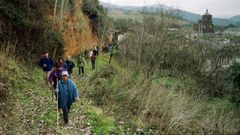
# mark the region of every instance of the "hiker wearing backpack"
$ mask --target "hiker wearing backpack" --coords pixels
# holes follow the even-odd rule
[[[48,82],[48,79],[51,72],[52,68],[54,64],[53,60],[50,58],[49,59],[49,55],[48,52],[44,52],[43,57],[39,60],[38,64],[42,69],[45,73],[45,81]]]
[[[80,54],[78,57],[77,64],[79,71],[79,75],[84,74],[84,69],[86,62],[84,58],[84,56],[83,58]]]
[[[67,71],[63,71],[61,74],[62,78],[58,83],[58,89],[59,105],[61,109],[62,107],[63,113],[64,122],[65,126],[69,126],[69,117],[68,117],[71,107],[71,106],[74,102],[79,100],[80,93],[79,92],[76,85],[69,77],[69,75]]]
[[[75,65],[71,60],[70,56],[68,56],[65,62],[67,66],[67,70],[70,77],[73,72],[73,68],[75,67]]]
[[[61,62],[57,62],[55,66],[55,68],[51,73],[49,77],[49,79],[50,85],[51,83],[54,88],[55,90],[57,85],[57,80],[60,80],[62,76],[61,77],[61,73],[64,71],[68,71],[65,69],[64,69]]]
[[[92,53],[91,60],[90,58],[92,65],[92,70],[94,70],[96,66],[96,56],[93,54]]]

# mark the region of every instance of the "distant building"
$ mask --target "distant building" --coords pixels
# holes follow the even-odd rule
[[[207,9],[206,12],[204,15],[203,14],[201,20],[199,20],[197,24],[194,24],[193,29],[198,32],[203,33],[214,33],[214,25],[212,19],[212,15],[210,14],[209,13]]]

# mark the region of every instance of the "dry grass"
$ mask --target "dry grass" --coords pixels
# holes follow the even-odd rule
[[[184,83],[180,81],[174,83],[170,87],[160,83],[157,83],[153,78],[147,79],[140,75],[136,75],[128,69],[117,67],[112,67],[103,68],[94,74],[90,83],[93,84],[92,89],[89,93],[94,101],[99,105],[105,108],[111,108],[107,110],[115,113],[116,117],[120,119],[125,119],[127,121],[134,119],[138,128],[156,128],[163,134],[216,134],[220,135],[231,134],[238,134],[240,127],[240,116],[239,118],[240,109],[236,107],[226,99],[215,99],[199,98],[200,95],[190,96],[187,92],[197,86],[193,83]]]
[[[8,47],[3,48],[3,46],[0,50],[0,109],[1,107],[0,112],[0,134],[5,133],[9,125],[10,117],[13,113],[12,112],[12,106],[14,106],[14,97],[12,92],[11,91],[12,86],[14,82],[13,77],[15,73],[16,75],[16,71],[13,64],[13,58],[15,58],[14,53],[14,47],[12,48],[11,46],[10,48],[10,44],[4,44],[6,45],[4,46],[9,45]]]

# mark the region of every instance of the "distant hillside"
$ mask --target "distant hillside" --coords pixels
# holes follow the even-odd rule
[[[219,18],[215,18],[214,17],[213,22],[215,25],[226,26],[233,24],[236,25],[236,22],[230,20],[230,19]]]
[[[142,11],[143,9],[147,9],[149,11],[159,11],[164,9],[165,10],[171,9],[170,7],[160,4],[154,5],[142,6],[144,7],[140,6],[139,7],[137,6],[120,6],[104,2],[100,2],[100,4],[104,6],[105,8],[110,9],[126,10],[129,11]]]
[[[101,2],[101,3],[105,8],[113,10],[119,10],[119,9],[127,11],[143,11],[141,10],[145,9],[149,12],[165,11],[169,11],[176,15],[177,16],[179,16],[191,22],[197,22],[201,17],[201,15],[199,14],[193,13],[186,11],[172,8],[161,4],[155,5],[151,5],[142,7],[132,6],[119,6],[107,3]],[[214,18],[213,21],[215,25],[226,26],[232,24],[236,25],[240,23],[240,15],[238,16],[232,17],[231,19],[219,18]],[[204,11],[203,12],[204,14]]]
[[[240,23],[240,15],[236,16],[235,16],[229,19],[232,21]]]
[[[103,6],[105,7],[103,8],[112,9],[118,9],[119,7],[119,6],[112,4],[104,2],[99,1],[101,2],[99,3]]]
[[[181,17],[192,22],[197,22],[201,17],[202,16],[194,13],[193,13],[181,10],[176,10],[178,16],[182,16]]]
[[[179,10],[177,10],[179,16],[183,17],[183,18],[192,22],[197,22],[200,18],[201,20],[201,15],[199,14],[192,13],[187,11]],[[226,26],[231,25],[229,24],[234,24],[238,21],[229,20],[231,19],[217,18],[213,18],[213,22],[215,25]]]

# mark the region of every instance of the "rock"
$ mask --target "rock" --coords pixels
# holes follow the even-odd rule
[[[125,123],[126,122],[120,121],[119,124],[124,125]]]
[[[140,129],[137,129],[136,132],[139,133],[144,133],[144,130]]]
[[[7,114],[2,114],[3,117],[7,117]]]

